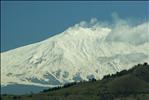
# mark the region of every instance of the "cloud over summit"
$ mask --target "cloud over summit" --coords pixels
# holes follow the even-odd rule
[[[98,34],[102,33],[104,34],[104,30],[105,30],[106,38],[105,35],[104,36],[105,39],[103,39],[107,42],[124,42],[129,43],[135,45],[139,45],[143,44],[147,42],[149,42],[149,21],[144,22],[137,24],[134,22],[130,22],[130,18],[129,20],[122,19],[117,15],[119,14],[114,13],[112,14],[113,20],[113,22],[112,23],[102,22],[100,21],[96,18],[92,18],[89,22],[85,21],[81,21],[81,22],[77,24],[70,28],[76,29],[74,30],[79,31],[80,29],[81,28],[85,30],[89,30],[87,31],[91,33]],[[108,29],[109,31],[107,31]],[[108,34],[106,33],[108,32]]]

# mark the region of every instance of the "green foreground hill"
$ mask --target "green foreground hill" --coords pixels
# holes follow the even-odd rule
[[[102,80],[98,80],[92,79],[88,82],[84,82],[84,81],[77,83],[73,83],[67,84],[62,87],[52,88],[54,89],[49,89],[45,90],[40,93],[36,94],[24,95],[19,96],[9,95],[2,95],[1,98],[3,100],[149,100],[149,65],[146,63],[142,64],[139,64],[135,66],[131,69],[127,71],[128,70],[124,70],[113,75],[109,75],[105,76]]]

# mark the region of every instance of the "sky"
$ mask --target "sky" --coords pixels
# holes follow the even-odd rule
[[[78,2],[70,1],[71,2],[65,1],[14,1],[2,1],[1,4],[1,52],[7,51],[16,48],[40,41],[41,41],[50,37],[54,35],[62,32],[71,26],[72,26],[82,21],[88,21],[92,18],[96,18],[101,21],[105,21],[112,22],[112,17],[110,16],[114,13],[118,14],[121,18],[128,19],[128,18],[133,20],[134,21],[141,22],[149,20],[149,2],[147,1],[119,1],[121,2],[115,1],[109,1],[111,2],[105,1],[93,1],[95,2],[87,1],[76,1]]]

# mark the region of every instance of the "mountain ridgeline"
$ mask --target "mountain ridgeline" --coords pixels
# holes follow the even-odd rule
[[[17,48],[16,49],[1,53],[1,82],[3,93],[19,94],[18,93],[26,94],[26,90],[25,92],[24,89],[18,89],[18,91],[11,91],[16,89],[18,85],[24,85],[29,87],[33,86],[37,86],[41,88],[50,88],[55,87],[69,83],[74,82],[82,81],[83,80],[87,81],[91,78],[94,78],[98,80],[103,78],[106,75],[110,74],[114,74],[120,71],[130,69],[134,65],[140,63],[145,62],[149,63],[149,41],[143,41],[147,38],[137,38],[144,36],[148,37],[148,31],[146,32],[139,31],[142,26],[144,27],[143,30],[147,28],[148,24],[141,24],[131,30],[126,29],[126,31],[118,32],[112,28],[107,27],[103,27],[99,25],[97,27],[96,25],[91,27],[73,26],[67,29],[63,32],[40,42]],[[36,88],[31,90],[36,92]],[[134,32],[135,29],[138,32]]]
[[[129,70],[125,70],[118,72],[115,74],[108,75],[104,76],[102,80],[97,80],[93,78],[88,81],[89,82],[85,81],[75,82],[66,84],[63,86],[54,88],[46,89],[41,92],[37,94],[33,94],[17,96],[13,95],[7,95],[5,94],[1,96],[2,100],[149,100],[149,65],[146,63],[142,64],[139,64],[134,66],[130,69]]]

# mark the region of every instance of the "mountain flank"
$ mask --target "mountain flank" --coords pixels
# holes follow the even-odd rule
[[[17,96],[13,95],[9,95],[5,94],[1,96],[1,99],[4,100],[149,100],[149,65],[146,63],[142,64],[139,64],[134,66],[130,69],[128,70],[124,70],[115,74],[109,75],[111,74],[104,76],[105,77],[101,80],[97,80],[93,78],[91,79],[87,82],[86,81],[76,82],[66,84],[63,86],[54,88],[46,89],[37,94],[33,94],[33,93],[26,95]]]

